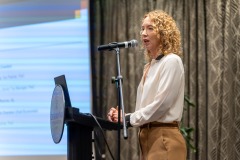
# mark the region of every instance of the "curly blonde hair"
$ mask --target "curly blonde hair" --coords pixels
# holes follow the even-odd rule
[[[142,20],[142,22],[148,16],[153,23],[153,26],[154,30],[157,34],[158,38],[160,38],[159,51],[159,55],[162,54],[166,55],[167,54],[172,53],[176,54],[180,56],[182,54],[181,49],[181,35],[176,23],[172,17],[165,12],[161,10],[155,10],[145,14]],[[145,52],[146,60],[149,61],[151,60],[150,53],[146,50]]]

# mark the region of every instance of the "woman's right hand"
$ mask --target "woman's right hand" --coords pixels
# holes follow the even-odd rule
[[[115,108],[113,107],[112,106],[107,115],[109,121],[114,122],[118,122],[118,107]],[[121,121],[123,120],[121,119],[120,119]]]

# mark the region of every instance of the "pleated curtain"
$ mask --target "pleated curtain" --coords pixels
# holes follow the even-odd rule
[[[182,39],[183,61],[185,69],[185,94],[190,97],[196,107],[188,107],[184,112],[183,122],[185,126],[194,127],[193,138],[193,144],[197,150],[196,154],[188,148],[188,159],[193,160],[236,160],[240,159],[240,0],[95,0],[90,1],[91,7],[91,45],[93,100],[93,113],[99,117],[105,118],[110,107],[114,107],[118,105],[117,86],[111,82],[112,77],[117,77],[117,68],[116,55],[114,51],[106,51],[98,52],[96,47],[102,44],[107,44],[111,42],[120,42],[135,39],[139,41],[139,46],[134,48],[124,49],[120,49],[120,54],[121,74],[123,78],[123,93],[125,112],[133,112],[135,108],[136,91],[142,75],[145,62],[141,45],[140,35],[141,21],[144,14],[149,11],[157,9],[161,9],[172,15],[178,25],[182,35]],[[139,160],[138,132],[138,128],[128,128],[129,138],[125,140],[121,132],[121,150],[120,155],[122,160]],[[96,129],[96,159],[111,159],[110,155],[98,129]],[[117,131],[106,131],[105,134],[108,143],[114,156],[117,157]]]

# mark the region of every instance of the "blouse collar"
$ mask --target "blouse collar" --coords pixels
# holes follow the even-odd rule
[[[155,60],[159,60],[164,57],[164,54],[160,54],[156,59],[155,57]]]

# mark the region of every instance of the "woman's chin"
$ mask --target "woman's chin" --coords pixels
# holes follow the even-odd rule
[[[144,48],[148,50],[149,52],[151,48],[150,45],[145,45]]]

